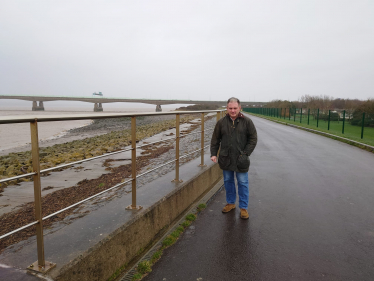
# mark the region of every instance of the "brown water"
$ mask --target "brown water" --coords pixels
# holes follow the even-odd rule
[[[9,152],[13,152],[22,146],[23,151],[25,146],[30,144],[31,140],[29,123],[19,123],[17,124],[0,124],[0,155],[8,154]],[[91,120],[76,120],[72,121],[43,122],[38,124],[38,132],[39,140],[42,141],[56,139],[66,134],[71,129],[85,126],[91,123]],[[88,109],[71,111],[67,111],[65,108],[55,110],[34,112],[30,110],[0,110],[0,119],[4,116],[21,116],[23,115],[32,116],[65,115],[81,113],[87,113],[91,114],[94,113],[92,109]],[[123,113],[126,112],[155,112],[147,108],[123,108],[119,109],[114,109],[105,111],[109,113],[119,112]],[[163,111],[168,111],[175,108],[167,108]],[[95,112],[99,115],[102,112]]]

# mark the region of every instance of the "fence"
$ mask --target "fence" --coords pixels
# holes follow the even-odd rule
[[[355,116],[355,123],[361,125],[359,126],[351,125],[347,120],[351,122],[352,114],[348,114],[346,110],[340,112],[329,110],[323,111],[319,109],[291,108],[244,108],[243,110],[247,112],[262,115],[281,120],[285,120],[289,122],[297,123],[311,127],[315,127],[324,130],[331,131],[335,134],[348,135],[348,137],[355,139],[361,139],[367,138],[369,144],[374,144],[374,127],[370,127],[366,125],[372,125],[373,121],[369,115],[363,112],[361,116]]]
[[[43,230],[43,221],[48,219],[111,190],[121,187],[131,182],[132,188],[132,203],[125,208],[128,210],[138,210],[143,208],[137,204],[136,184],[136,179],[164,166],[175,162],[175,178],[172,182],[180,182],[179,173],[180,159],[184,158],[199,151],[201,155],[201,164],[198,166],[206,166],[204,163],[204,151],[210,145],[204,146],[204,134],[206,131],[213,130],[213,128],[205,129],[204,126],[205,113],[216,113],[216,117],[217,121],[223,117],[224,111],[220,110],[211,110],[207,111],[191,111],[179,112],[131,114],[106,114],[94,115],[46,116],[36,118],[20,117],[6,117],[0,118],[0,124],[30,123],[31,140],[32,172],[12,177],[1,179],[0,183],[8,182],[27,177],[33,177],[35,213],[35,221],[12,231],[1,235],[0,240],[20,231],[35,225],[36,229],[37,252],[38,260],[27,268],[30,270],[45,273],[57,264],[45,261],[44,253]],[[38,127],[38,122],[57,121],[78,120],[114,118],[120,118],[122,117],[131,117],[131,148],[124,149],[85,159],[41,170],[39,160],[39,150]],[[75,203],[67,207],[42,217],[41,174],[70,166],[120,153],[126,152],[131,150],[131,178],[85,199]],[[145,144],[140,146],[136,146],[136,117],[154,115],[175,115],[176,125],[176,132],[175,137],[166,138],[166,139]],[[163,142],[167,142],[172,140],[175,141],[176,154],[174,159],[138,175],[136,171],[136,151],[141,148]],[[179,147],[181,138],[191,134],[197,134],[194,132],[180,135],[180,116],[185,114],[201,114],[201,130],[198,132],[201,136],[201,148],[184,155],[179,155],[180,149]]]

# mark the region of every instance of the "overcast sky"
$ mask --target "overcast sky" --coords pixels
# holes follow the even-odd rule
[[[101,91],[107,97],[220,100],[235,96],[242,100],[259,101],[269,101],[275,99],[297,100],[303,95],[326,95],[337,98],[374,98],[374,1],[351,0],[269,1],[174,0],[94,1],[0,0],[0,95],[52,95],[89,96],[94,92]]]

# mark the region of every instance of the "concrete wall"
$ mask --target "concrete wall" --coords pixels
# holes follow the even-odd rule
[[[181,214],[188,210],[193,203],[197,201],[215,185],[222,177],[222,172],[217,163],[204,170],[190,180],[181,184],[171,193],[145,210],[141,210],[137,216],[110,235],[103,241],[96,245],[81,256],[72,261],[61,269],[57,276],[50,276],[57,280],[90,280],[106,280],[119,268],[123,265],[131,261],[145,248],[149,246],[166,231],[169,226],[179,218]]]

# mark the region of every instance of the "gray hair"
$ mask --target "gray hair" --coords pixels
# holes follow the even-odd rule
[[[232,103],[238,103],[239,107],[240,106],[240,102],[238,98],[232,97],[228,99],[227,104]]]

